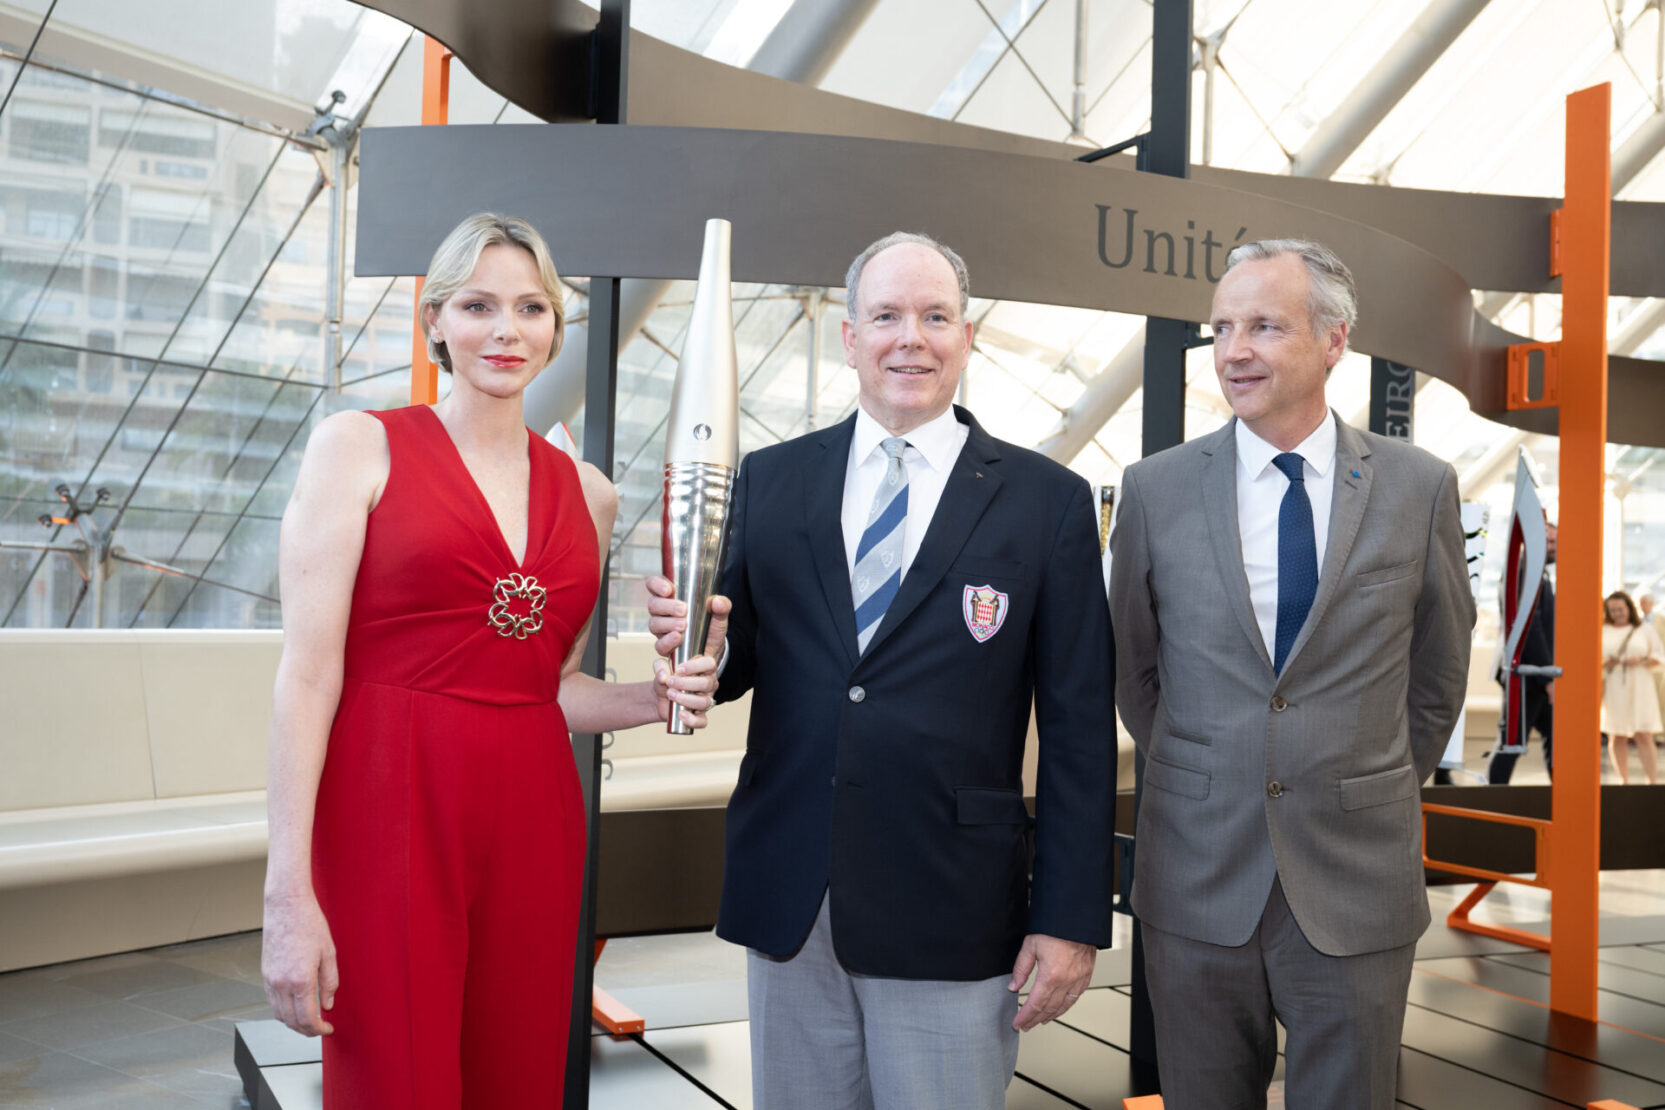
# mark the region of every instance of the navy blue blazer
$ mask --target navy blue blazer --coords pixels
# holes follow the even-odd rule
[[[1089,485],[1043,455],[995,440],[956,405],[969,434],[916,556],[865,655],[860,655],[841,522],[843,489],[854,420],[748,454],[739,472],[722,590],[734,603],[718,702],[753,691],[747,750],[727,812],[724,885],[717,933],[727,940],[782,957],[800,948],[829,889],[835,950],[845,967],[860,974],[917,979],[974,980],[1009,973],[1025,933],[1109,946],[1115,785],[1114,652]],[[1036,820],[1022,800],[1021,769],[1032,702],[1040,740]]]

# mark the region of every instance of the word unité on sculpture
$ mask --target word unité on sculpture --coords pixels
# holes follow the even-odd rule
[[[1217,283],[1224,271],[1216,272],[1215,253],[1219,249],[1221,266],[1230,247],[1244,240],[1248,228],[1240,227],[1230,244],[1215,238],[1212,229],[1206,229],[1200,244],[1194,234],[1196,221],[1186,220],[1186,233],[1180,237],[1184,244],[1184,273],[1177,272],[1178,242],[1172,232],[1136,227],[1137,209],[1123,208],[1120,261],[1111,260],[1110,227],[1113,206],[1100,204],[1096,206],[1098,214],[1098,255],[1104,265],[1116,269],[1126,268],[1133,262],[1136,234],[1142,232],[1144,240],[1144,273],[1156,273],[1196,280],[1196,248],[1201,245],[1203,249],[1203,277],[1210,283]],[[1159,242],[1164,249],[1162,270],[1158,270]]]

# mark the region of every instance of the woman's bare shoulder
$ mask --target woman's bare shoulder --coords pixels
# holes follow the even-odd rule
[[[582,460],[575,460],[575,465],[586,502],[593,514],[605,511],[610,514],[616,514],[619,498],[617,489],[609,478],[598,468],[592,464]]]
[[[325,418],[311,431],[305,452],[310,456],[328,458],[332,466],[345,465],[385,463],[388,456],[388,443],[385,429],[380,420],[365,411],[343,410]]]
[[[305,485],[309,474],[337,490],[347,486],[361,486],[372,504],[377,500],[390,468],[391,458],[386,432],[381,421],[368,413],[354,410],[344,410],[324,418],[310,433],[305,449],[299,485]]]

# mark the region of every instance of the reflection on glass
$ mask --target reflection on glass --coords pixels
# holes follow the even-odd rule
[[[609,611],[610,623],[625,632],[646,631],[645,593],[638,580],[660,570],[661,439],[678,352],[683,342],[693,287],[691,283],[676,283],[649,320],[642,334],[621,353],[615,439],[617,460],[614,477],[620,493],[620,510],[613,538],[612,590]],[[799,434],[805,430],[805,392],[808,340],[798,291],[771,285],[735,284],[736,339],[741,375],[741,453]],[[828,300],[822,314],[823,335],[833,338],[823,346],[821,409],[823,426],[847,416],[854,392],[839,385],[835,367],[843,364],[837,337],[841,305]]]
[[[358,279],[349,282],[345,316],[342,327],[346,349],[342,367],[342,381],[351,383],[395,367],[409,368],[414,326],[414,278]]]
[[[119,519],[114,542],[131,552],[257,594],[277,594],[275,532],[307,434],[324,409],[321,331],[327,254],[317,164],[309,154],[275,136],[103,83],[31,65],[0,122],[0,417],[0,541],[72,541],[74,530],[41,528],[36,518],[62,508],[53,490],[61,483],[82,494],[104,485],[113,497],[94,514],[100,525]],[[123,565],[110,580],[104,615],[109,625],[276,627],[276,604],[232,590]],[[344,332],[353,342],[348,375],[369,381],[330,400],[330,406],[401,404],[407,388],[402,373],[376,377],[409,363],[411,282],[354,281]],[[268,69],[321,82],[346,57],[335,77],[371,79],[380,71],[365,60],[382,58],[409,33],[383,17],[344,5],[326,17],[340,50],[289,56],[324,24],[286,15],[257,40],[284,55],[234,66],[241,77]],[[0,549],[0,625],[88,627],[81,575],[67,558]],[[275,8],[263,1],[224,15],[234,21],[273,21]],[[80,10],[66,3],[54,20],[73,27]],[[17,63],[0,61],[0,82],[9,85]]]

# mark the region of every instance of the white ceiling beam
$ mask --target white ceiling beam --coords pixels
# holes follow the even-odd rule
[[[1326,179],[1332,176],[1482,11],[1490,0],[1432,0],[1333,113],[1328,114],[1291,161],[1291,175]]]
[[[760,73],[813,86],[819,85],[877,5],[878,0],[798,0],[782,17],[749,62],[747,68]]]
[[[1459,492],[1462,499],[1470,499],[1484,492],[1514,465],[1517,449],[1525,443],[1530,433],[1517,429],[1510,428],[1503,430],[1497,439],[1459,475]]]

